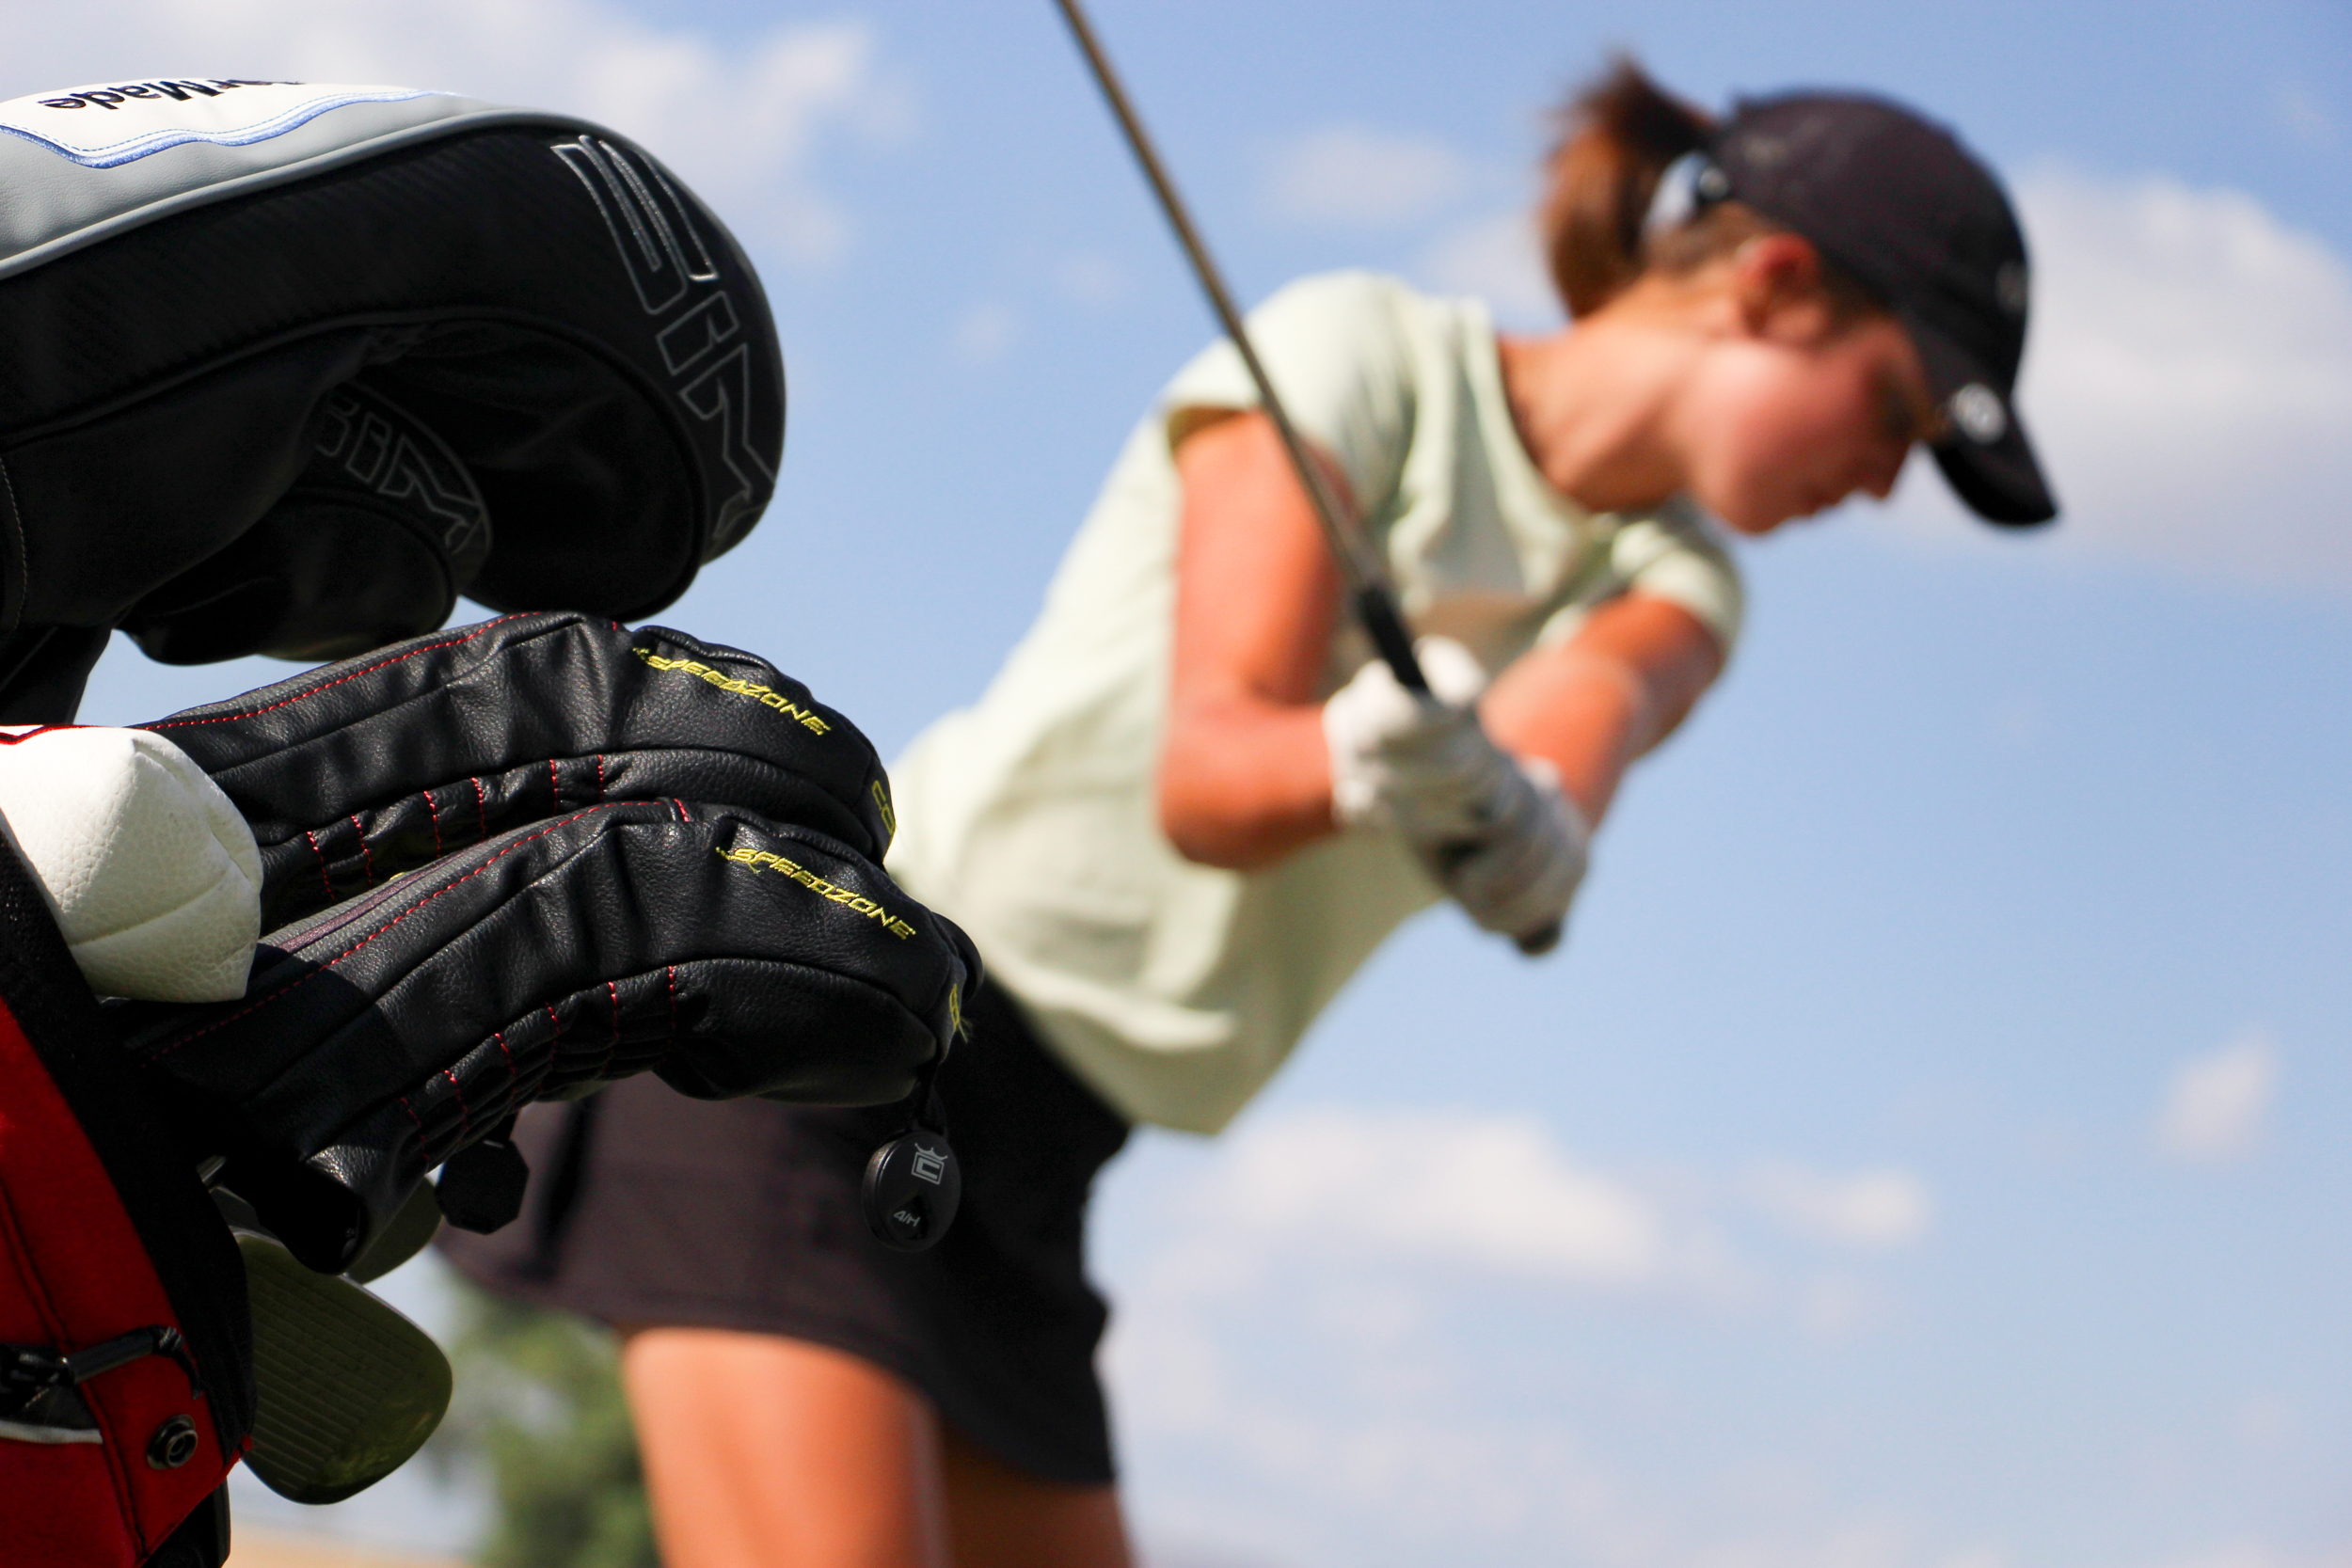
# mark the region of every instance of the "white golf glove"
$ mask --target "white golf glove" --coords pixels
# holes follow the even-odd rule
[[[1556,938],[1587,867],[1589,832],[1579,809],[1563,795],[1554,767],[1541,758],[1517,759],[1510,778],[1487,800],[1488,828],[1472,841],[1438,847],[1431,862],[1447,890],[1482,928],[1515,937],[1531,952],[1542,950],[1528,944],[1540,937],[1544,947]]]
[[[75,962],[98,993],[168,1002],[224,1001],[243,995],[260,931],[260,857],[248,826],[216,784],[172,743],[150,732],[101,727],[0,727],[0,827],[42,886]]]
[[[1415,645],[1433,693],[1408,692],[1381,660],[1368,662],[1323,708],[1323,723],[1331,767],[1334,818],[1343,826],[1389,824],[1403,835],[1447,890],[1482,927],[1523,939],[1534,939],[1563,919],[1585,871],[1588,830],[1576,807],[1565,799],[1549,762],[1517,759],[1495,745],[1481,727],[1473,705],[1486,679],[1474,657],[1457,642],[1433,636]]]

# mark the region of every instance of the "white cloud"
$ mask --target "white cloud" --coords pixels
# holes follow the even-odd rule
[[[1054,284],[1062,294],[1090,307],[1114,303],[1125,294],[1128,285],[1126,275],[1117,262],[1102,253],[1089,251],[1064,257],[1054,268]]]
[[[1975,1548],[1943,1559],[1935,1568],[2009,1568],[2011,1560],[2006,1553],[1993,1548]]]
[[[1401,1261],[1470,1266],[1509,1275],[1613,1287],[1657,1279],[1668,1261],[1664,1216],[1653,1202],[1628,1185],[1578,1164],[1532,1119],[1452,1113],[1368,1113],[1326,1107],[1255,1125],[1237,1138],[1208,1195],[1213,1216],[1250,1234],[1328,1253]]]
[[[973,364],[986,364],[1002,356],[1019,339],[1022,325],[1018,314],[1008,305],[991,301],[973,306],[958,321],[951,338],[958,356]]]
[[[1786,1161],[1769,1162],[1736,1180],[1692,1172],[1614,1173],[1576,1158],[1536,1118],[1451,1110],[1379,1111],[1327,1104],[1250,1120],[1221,1143],[1207,1174],[1187,1200],[1183,1243],[1165,1252],[1155,1276],[1162,1286],[1190,1297],[1230,1297],[1261,1288],[1277,1260],[1396,1280],[1513,1279],[1609,1293],[1660,1291],[1717,1306],[1776,1302],[1803,1321],[1822,1286],[1788,1276],[1777,1284],[1740,1254],[1727,1234],[1746,1215],[1760,1214],[1804,1243],[1873,1252],[1915,1244],[1931,1228],[1933,1202],[1918,1176],[1896,1167],[1834,1173]]]
[[[882,138],[903,131],[910,110],[905,93],[879,70],[872,30],[861,22],[805,24],[777,29],[746,48],[726,48],[691,31],[653,27],[599,0],[411,0],[398,7],[344,0],[131,0],[106,8],[28,8],[12,14],[3,97],[140,71],[211,72],[416,85],[581,115],[638,139],[685,177],[739,233],[797,261],[821,262],[839,255],[850,238],[850,218],[813,178],[817,145],[834,129]]]
[[[2341,143],[2342,134],[2335,118],[2317,95],[2300,84],[2290,83],[2280,87],[2276,94],[2275,104],[2279,120],[2295,138],[2308,146],[2323,150],[2332,150]]]
[[[2295,1402],[2274,1392],[2249,1396],[2239,1402],[2231,1418],[2230,1424],[2233,1436],[2252,1449],[2280,1449],[2300,1435],[2301,1421]]]
[[[1277,215],[1302,222],[1375,229],[1406,225],[1433,215],[1462,195],[1472,180],[1470,166],[1450,149],[1427,137],[1384,132],[1358,125],[1335,125],[1311,132],[1279,151],[1263,190],[1266,206]]]
[[[1796,1322],[1815,1338],[1826,1341],[1849,1340],[1883,1325],[1893,1313],[1885,1293],[1867,1282],[1848,1275],[1832,1274],[1819,1277],[1803,1288],[1796,1296]]]
[[[1819,1338],[1845,1338],[1886,1318],[1884,1293],[1864,1276],[1763,1271],[1740,1257],[1724,1231],[1766,1205],[1804,1241],[1873,1249],[1914,1239],[1925,1229],[1928,1199],[1915,1178],[1886,1170],[1842,1178],[1784,1164],[1748,1183],[1684,1172],[1616,1173],[1575,1157],[1534,1118],[1445,1110],[1378,1111],[1329,1104],[1252,1118],[1214,1148],[1203,1170],[1170,1205],[1156,1245],[1127,1275],[1106,1351],[1126,1426],[1155,1440],[1216,1443],[1264,1477],[1338,1465],[1359,1507],[1402,1466],[1434,1473],[1431,1453],[1533,1448],[1496,1476],[1498,1516],[1526,1521],[1546,1514],[1539,1499],[1587,1471],[1569,1461],[1566,1432],[1486,1433],[1450,1402],[1479,1359],[1454,1341],[1468,1302],[1518,1302],[1548,1320],[1568,1301],[1665,1304],[1708,1314],[1755,1312]],[[1252,1354],[1269,1322],[1280,1322],[1351,1405],[1403,1415],[1360,1429],[1267,1396]]]
[[[1936,1206],[1917,1174],[1891,1166],[1842,1170],[1782,1161],[1739,1171],[1627,1168],[1578,1153],[1532,1117],[1325,1105],[1256,1114],[1214,1146],[1160,1139],[1138,1158],[1184,1162],[1149,1211],[1117,1215],[1121,1243],[1104,1254],[1116,1310],[1104,1354],[1142,1540],[1193,1543],[1185,1561],[1316,1565],[1346,1562],[1571,1561],[1604,1568],[2001,1568],[2030,1554],[1975,1525],[1909,1512],[1866,1491],[1851,1457],[1876,1439],[1937,1431],[1935,1415],[1860,1419],[1848,1401],[1879,1363],[1840,1347],[1891,1319],[1931,1336],[1934,1316],[1904,1314],[1888,1250],[1933,1239]],[[1756,1424],[1719,1419],[1704,1368],[1756,1354],[1763,1335],[1811,1337],[1804,1386],[1843,1391]],[[2249,1547],[2197,1558],[2178,1537],[2145,1568],[2352,1568],[2340,1559]],[[2232,1454],[2286,1452],[2305,1438],[2273,1401],[2247,1400],[2226,1433]],[[1687,1354],[1702,1384],[1695,1391],[1659,1368]]]
[[[2252,1030],[2217,1050],[2183,1063],[2174,1073],[2156,1126],[2157,1144],[2166,1153],[2189,1162],[2219,1162],[2246,1157],[2260,1147],[2276,1087],[2279,1069],[2277,1049],[2267,1035]]]
[[[1813,1240],[1866,1249],[1880,1249],[1915,1243],[1926,1235],[1932,1220],[1932,1205],[1923,1182],[1910,1172],[1892,1168],[1866,1171],[1847,1176],[1826,1174],[1787,1163],[1774,1163],[1757,1169],[1749,1181],[1749,1196],[1758,1208],[1792,1230]]]
[[[2162,1568],[2352,1568],[2352,1549],[2324,1550],[2316,1552],[2282,1551],[2250,1541],[2167,1560]]]
[[[1603,1289],[1724,1284],[1740,1273],[1720,1240],[1720,1191],[1708,1180],[1631,1180],[1578,1162],[1534,1119],[1458,1112],[1373,1112],[1328,1105],[1255,1123],[1233,1139],[1201,1195],[1203,1223],[1268,1243],[1354,1262],[1470,1270]],[[1769,1161],[1733,1187],[1738,1197],[1804,1242],[1872,1252],[1913,1245],[1926,1237],[1937,1210],[1924,1181],[1899,1167],[1842,1173]]]
[[[2287,227],[2249,195],[2154,177],[2119,181],[2049,169],[2018,181],[2016,191],[2036,262],[2034,317],[2019,398],[2064,510],[2058,531],[2034,547],[2153,562],[2199,578],[2352,592],[2352,526],[2344,500],[2352,481],[2352,264],[2316,237]],[[1959,515],[1938,483],[1916,464],[1900,510],[1943,520]]]

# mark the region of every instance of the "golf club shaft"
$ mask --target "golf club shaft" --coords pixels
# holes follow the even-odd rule
[[[1329,476],[1309,451],[1255,351],[1233,299],[1077,0],[1055,0],[1124,135],[1217,319],[1239,354],[1301,483],[1343,576],[1356,614],[1378,654],[1404,686],[1420,693],[1429,689],[1383,564],[1334,492]]]
[[[1405,688],[1421,694],[1430,690],[1382,561],[1335,494],[1328,475],[1307,449],[1254,348],[1235,303],[1078,1],[1055,1],[1227,336],[1238,353],[1307,496],[1345,584],[1355,614],[1379,656]],[[1560,926],[1556,923],[1516,938],[1519,950],[1532,957],[1549,950],[1559,941]]]

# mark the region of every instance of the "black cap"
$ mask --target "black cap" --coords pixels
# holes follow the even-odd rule
[[[1907,329],[1923,360],[1931,393],[1948,418],[1949,431],[1931,450],[1947,479],[1961,499],[1987,521],[2015,527],[2047,522],[2058,509],[2013,405],[2012,393],[2026,338],[2030,277],[2023,236],[1995,178],[1947,132],[1890,102],[1858,95],[1804,93],[1740,103],[1721,129],[1691,188],[1698,203],[1736,199],[1810,240],[1832,264],[1882,299]]]

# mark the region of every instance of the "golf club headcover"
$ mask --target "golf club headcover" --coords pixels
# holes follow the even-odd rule
[[[608,800],[714,800],[820,832],[870,861],[882,860],[894,828],[886,777],[873,748],[851,723],[762,658],[656,626],[631,630],[606,619],[564,612],[516,616],[421,637],[145,726],[175,743],[216,782],[250,824],[262,852],[263,928],[273,928],[516,827]]]
[[[184,664],[259,651],[309,659],[338,657],[440,625],[461,593],[501,610],[564,605],[630,619],[653,613],[750,531],[770,499],[785,437],[785,372],[771,313],[751,263],[716,215],[646,150],[579,119],[403,87],[158,77],[61,89],[0,103],[0,721],[64,721],[109,627],[120,626],[154,658]]]
[[[24,730],[0,729],[0,832],[29,865],[85,978],[102,994],[176,1002],[219,1001],[242,996],[259,934],[259,856],[246,822],[215,784],[168,740],[142,730],[43,725]]]
[[[116,1011],[127,1043],[196,1139],[210,1138],[230,1163],[224,1178],[306,1264],[340,1272],[434,1165],[498,1129],[518,1105],[553,1092],[652,1069],[684,1094],[713,1099],[758,1094],[817,1103],[876,1104],[906,1097],[952,1039],[979,959],[960,929],[905,896],[881,869],[839,841],[739,808],[675,800],[594,805],[499,835],[264,939],[244,1001],[202,1006],[125,1004]]]

